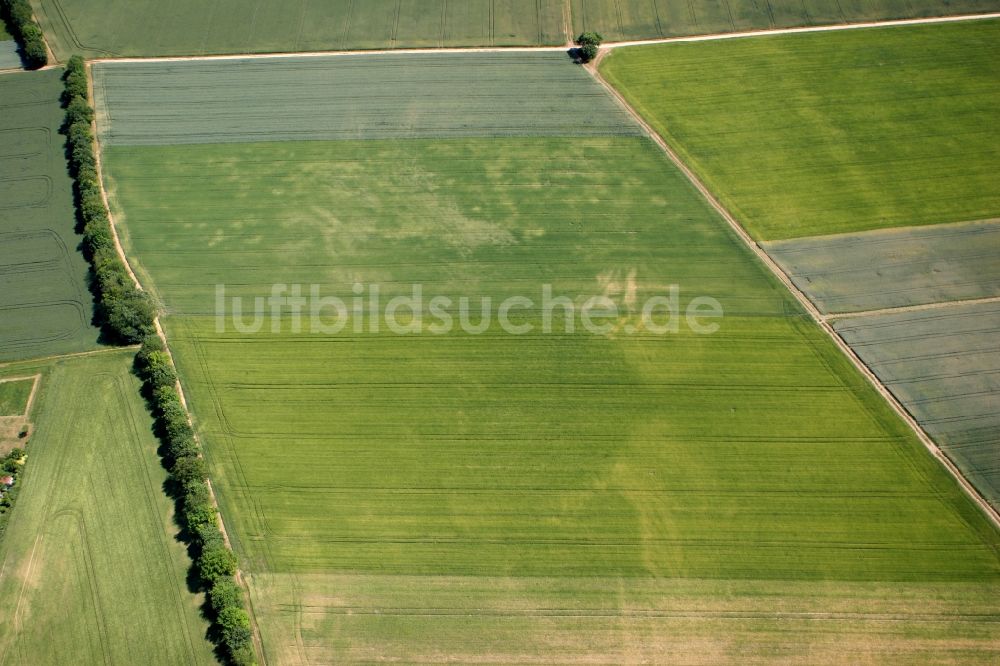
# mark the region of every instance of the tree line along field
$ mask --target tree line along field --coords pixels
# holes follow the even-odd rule
[[[219,0],[209,3],[181,0],[167,4],[144,0],[120,3],[109,0],[34,0],[33,5],[51,46],[61,60],[77,52],[93,57],[172,55],[457,46],[563,45],[584,30],[597,30],[610,40],[624,40],[798,26],[997,11],[994,0],[765,0],[715,0],[691,2],[684,0],[340,0],[275,2],[268,0]]]
[[[174,538],[178,528],[172,523],[170,502],[161,488],[167,475],[158,462],[151,421],[131,371],[131,349],[56,361],[17,363],[0,367],[0,377],[41,374],[39,393],[32,408],[33,429],[20,493],[0,548],[0,664],[85,663],[215,664],[198,606],[202,601],[185,586],[185,571],[189,561],[183,545]]]
[[[743,40],[663,45],[617,50],[601,62],[602,73],[676,150],[757,240],[771,240],[893,227],[991,219],[1000,215],[1000,195],[994,185],[1000,162],[997,110],[1000,98],[1000,20],[964,23],[783,36]]]
[[[156,64],[100,65],[103,133],[119,138],[104,147],[107,184],[129,254],[167,312],[164,322],[212,470],[213,481],[249,583],[269,662],[462,659],[655,661],[702,646],[703,654],[732,659],[782,654],[798,661],[851,644],[861,653],[992,660],[999,564],[997,533],[873,390],[648,139],[617,127],[613,109],[594,106],[604,134],[516,135],[483,125],[475,136],[422,135],[408,124],[406,139],[387,139],[377,131],[343,140],[212,143],[197,126],[156,146],[149,131],[116,134],[114,124],[155,112],[136,76],[106,76],[120,66],[138,74]],[[295,333],[288,311],[265,317],[255,335],[217,326],[216,285],[225,284],[228,296],[268,296],[273,283],[319,285],[325,294],[350,298],[353,283],[380,284],[385,299],[406,293],[415,281],[431,296],[534,296],[544,282],[566,295],[610,293],[643,299],[678,284],[684,297],[718,298],[727,315],[714,335],[625,333],[637,317],[623,313],[616,333],[504,334],[494,323],[483,334]],[[379,84],[395,75],[392,58],[370,62],[368,93],[351,100],[358,119],[414,102],[414,90]],[[467,59],[440,54],[420,61],[444,80],[469,66]],[[827,624],[809,609],[814,598],[834,598],[850,619]],[[737,629],[740,646],[718,637],[722,614],[747,613]],[[449,120],[455,129],[482,124],[475,110],[457,105]],[[793,611],[804,641],[778,633],[782,609]],[[585,92],[599,88],[560,54],[552,55]],[[326,76],[291,104],[323,99]],[[530,103],[514,82],[505,86],[512,107]],[[874,630],[884,612],[895,616],[901,632]],[[176,63],[177,75],[205,76],[197,64]],[[937,600],[924,620],[917,597]],[[539,324],[540,312],[529,308],[519,321]],[[870,586],[887,591],[873,610]],[[277,86],[286,74],[278,62],[271,73]],[[646,638],[647,651],[622,651]],[[507,54],[512,69],[525,56]],[[111,100],[130,100],[122,113]],[[332,67],[358,65],[340,57]],[[969,604],[985,614],[968,618]]]
[[[92,298],[87,287],[87,263],[78,250],[79,240],[74,231],[75,217],[71,182],[63,153],[63,139],[59,132],[63,115],[59,102],[61,68],[26,75],[12,74],[0,77],[0,361],[94,349],[100,333],[92,324],[93,312]]]

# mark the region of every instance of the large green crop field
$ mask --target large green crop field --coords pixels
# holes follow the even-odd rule
[[[115,124],[156,112],[157,103],[140,87],[147,65],[97,67],[104,114],[106,176],[129,253],[165,308],[164,322],[211,465],[213,480],[250,585],[269,661],[283,663],[372,661],[663,661],[684,653],[713,661],[781,656],[797,662],[852,652],[862,661],[902,655],[910,661],[995,660],[1000,572],[997,534],[885,404],[656,148],[610,106],[593,105],[602,132],[518,136],[458,104],[451,127],[477,129],[455,137],[433,127],[423,137],[393,109],[415,104],[414,90],[382,84],[397,74],[391,58],[370,61],[367,86],[351,99],[360,130],[351,139],[217,144],[197,125],[157,146],[151,129],[116,133]],[[517,321],[536,325],[529,335],[508,335],[493,321],[482,334],[421,328],[419,333],[295,331],[290,309],[263,318],[260,333],[241,333],[215,317],[218,284],[245,302],[270,295],[273,284],[316,286],[325,295],[351,299],[354,284],[379,285],[384,301],[421,284],[427,296],[541,299],[542,284],[580,303],[590,293],[612,296],[622,311],[606,334],[541,332],[538,309],[521,310]],[[675,284],[683,304],[698,296],[717,298],[726,313],[716,333],[638,331],[634,306]],[[531,66],[563,68],[582,94],[599,99],[597,84],[559,55]],[[462,76],[470,61],[441,54],[418,63],[444,79]],[[510,107],[547,108],[511,82],[505,86]],[[175,64],[177,74],[213,86],[198,65]],[[330,74],[305,91],[319,101],[338,78]],[[372,115],[405,132],[407,139],[387,140]],[[511,69],[525,65],[525,55],[506,55]],[[278,62],[271,73],[277,86],[287,74]],[[239,110],[240,98],[222,96],[219,103]],[[220,113],[192,103],[186,113]],[[328,66],[358,67],[347,58]]]
[[[321,2],[306,0],[220,0],[211,3],[177,0],[167,4],[150,0],[33,0],[33,5],[51,46],[61,59],[78,52],[94,57],[175,55],[460,46],[559,45],[583,30],[596,30],[612,41],[874,20],[989,12],[998,10],[996,0],[724,0],[690,2],[686,0],[325,0]]]
[[[79,238],[74,232],[75,218],[71,181],[68,174],[60,128],[64,116],[58,100],[62,91],[61,70],[54,69],[42,72],[13,73],[0,76],[0,361],[91,349],[97,346],[98,330],[92,326],[93,302],[87,287],[87,263],[78,250]]]
[[[615,51],[602,62],[601,71],[693,168],[756,238],[767,240],[891,227],[977,220],[1000,217],[1000,193],[995,186],[1000,157],[1000,20],[931,26],[876,29],[711,42],[649,46]]]
[[[200,599],[186,589],[185,574],[189,562],[184,546],[172,536],[178,531],[171,519],[171,505],[161,487],[167,477],[156,456],[157,441],[151,433],[152,423],[131,370],[132,351],[126,350],[39,364],[28,362],[0,367],[0,377],[42,374],[40,389],[30,416],[35,425],[20,494],[0,546],[0,664],[214,664],[211,644],[203,637],[207,626],[197,610]]]

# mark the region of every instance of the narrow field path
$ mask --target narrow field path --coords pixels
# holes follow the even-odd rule
[[[914,312],[944,308],[952,306],[993,303],[1000,303],[1000,296],[944,301],[918,305],[894,307],[863,311],[829,314],[824,317],[827,321],[839,319],[863,317],[890,314]]]
[[[64,354],[59,354],[40,357],[34,357],[26,359],[7,361],[0,363],[0,369],[10,366],[27,364],[32,363],[40,363],[67,358],[71,358],[119,352],[126,350],[139,350],[139,345],[131,345],[129,346],[112,346],[105,348],[82,352],[76,352]]]
[[[91,59],[87,62],[96,63],[178,62],[187,61],[283,58],[338,56],[364,56],[398,54],[494,53],[499,52],[565,52],[572,44],[559,46],[509,47],[467,47],[353,50],[227,54],[223,55],[112,58]],[[634,46],[736,39],[805,33],[837,31],[870,28],[903,26],[993,19],[1000,18],[1000,12],[992,13],[840,24],[713,34],[604,43],[600,47],[602,54],[612,49]]]
[[[934,457],[941,462],[966,493],[996,526],[1000,529],[1000,513],[985,500],[923,429],[910,413],[834,329],[828,320],[780,267],[746,231],[743,227],[665,141],[631,106],[620,93],[601,76],[594,64],[586,68],[594,77],[644,129],[651,139],[661,148],[671,161],[685,176],[704,198],[723,218],[741,240],[792,294],[803,308],[829,336],[839,348],[909,426]]]

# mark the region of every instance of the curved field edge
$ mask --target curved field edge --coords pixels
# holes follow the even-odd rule
[[[39,393],[32,411],[34,426],[21,493],[0,548],[0,588],[6,601],[0,611],[0,664],[85,662],[92,663],[215,663],[211,644],[204,638],[208,625],[200,615],[201,597],[188,591],[184,579],[189,561],[183,545],[173,537],[176,533],[171,504],[161,489],[167,475],[160,465],[151,420],[139,395],[139,382],[131,373],[132,349],[46,362],[27,362],[0,367],[0,376],[41,372]]]

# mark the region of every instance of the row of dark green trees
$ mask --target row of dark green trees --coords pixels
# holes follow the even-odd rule
[[[117,250],[101,188],[97,168],[92,127],[94,112],[88,101],[87,75],[82,57],[74,56],[69,60],[65,74],[64,101],[66,108],[64,131],[67,136],[71,172],[74,178],[80,223],[83,231],[85,252],[92,265],[94,290],[97,303],[97,317],[110,341],[128,344],[139,343],[154,331],[155,310],[147,294],[137,288]]]
[[[0,8],[4,22],[7,24],[9,30],[18,42],[21,48],[25,65],[30,68],[39,68],[45,66],[48,61],[48,55],[41,28],[34,19],[29,0],[0,0]]]
[[[118,253],[108,211],[100,188],[92,127],[94,112],[88,101],[88,85],[85,64],[81,57],[75,55],[67,64],[64,80],[65,127],[71,170],[75,180],[78,210],[83,231],[85,251],[92,264],[99,318],[107,335],[115,341],[128,344],[142,343],[136,358],[136,369],[143,380],[155,419],[164,462],[170,473],[169,485],[179,508],[179,517],[188,540],[198,576],[207,593],[214,623],[212,633],[233,665],[247,666],[255,663],[250,620],[244,604],[244,595],[236,580],[237,558],[225,542],[208,485],[206,467],[178,389],[178,379],[170,356],[155,329],[155,310],[147,295],[136,286]]]

